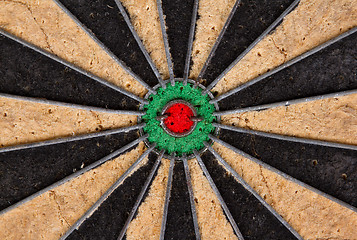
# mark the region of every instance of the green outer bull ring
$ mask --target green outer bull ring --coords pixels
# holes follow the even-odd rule
[[[174,156],[175,160],[177,160],[190,159],[195,158],[194,154],[189,154],[187,157],[183,152],[183,156],[177,156],[173,154],[168,155],[170,154],[165,153],[163,157],[167,159],[172,159]],[[189,79],[188,78],[187,82],[192,84],[194,88],[198,87],[204,91],[206,88],[201,84],[193,80]],[[204,146],[199,150],[196,151],[200,154],[201,154],[207,150],[207,146]],[[145,145],[148,147],[152,146],[152,142],[151,144],[147,137],[144,141]],[[158,93],[154,94],[150,92],[149,92],[145,95],[144,99],[149,100],[150,95],[155,95]],[[212,135],[217,136],[219,132],[219,128],[215,126],[215,129]],[[147,133],[144,132],[144,128],[140,128],[139,130],[140,136],[143,136]],[[141,103],[139,106],[139,110],[143,111],[146,104]],[[211,104],[215,107],[215,111],[219,111],[219,108],[217,103],[216,102]],[[159,155],[161,150],[160,150],[155,147],[152,151]],[[208,90],[207,94],[210,99],[214,98],[213,94],[209,91]],[[213,124],[214,122],[219,123],[220,121],[220,116],[215,116],[216,120],[212,122]],[[177,82],[183,82],[183,78],[175,78],[174,81]],[[161,84],[158,84],[153,87],[154,91],[161,87]],[[143,121],[142,116],[138,116],[138,123],[144,122]],[[209,139],[208,141],[207,141],[209,145],[213,145],[213,141]],[[167,86],[170,82],[170,80],[165,80],[164,83]],[[179,99],[173,99],[168,102],[172,101],[177,100]]]

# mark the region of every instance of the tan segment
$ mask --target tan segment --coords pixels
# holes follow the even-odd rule
[[[266,37],[255,47],[231,70],[227,74],[216,86],[213,90],[221,94],[230,90],[262,74],[307,51],[337,36],[351,28],[357,25],[357,8],[355,0],[302,0],[296,9],[286,16],[282,24],[271,34]]]
[[[219,201],[217,197],[210,186],[199,165],[196,159],[193,159],[188,161],[191,176],[192,180],[192,184],[194,193],[194,199],[196,208],[199,227],[201,236],[203,240],[212,239],[212,240],[221,239],[238,239],[234,233],[232,228],[230,224],[227,220],[224,214],[221,206]]]
[[[150,189],[146,198],[139,208],[136,218],[130,223],[126,233],[127,240],[136,240],[140,239],[144,240],[155,239],[159,239],[160,233],[165,200],[165,196],[167,183],[170,160],[162,159],[161,165],[158,170],[157,174],[152,183]]]
[[[5,214],[0,216],[0,239],[18,240],[22,239],[31,240],[45,239],[46,240],[57,239],[67,231],[71,225],[75,223],[99,198],[139,157],[145,150],[144,144],[140,143],[138,147],[127,153],[111,161],[105,163],[99,167],[88,172],[64,184],[45,193],[25,204]],[[148,161],[145,159],[142,164]]]
[[[199,0],[198,19],[196,25],[195,38],[193,43],[192,56],[192,62],[193,62],[190,73],[190,79],[196,79],[204,64],[214,44],[226,21],[228,16],[232,9],[236,1],[237,0],[222,0],[218,1],[214,0]]]
[[[51,0],[0,0],[0,27],[11,33],[55,54],[60,57],[109,81],[137,95],[142,96],[146,93],[146,89],[133,78],[122,68],[103,50],[68,16]]]
[[[332,98],[304,103],[296,104],[286,107],[279,107],[261,111],[255,111],[243,113],[228,115],[221,117],[224,124],[251,129],[267,132],[313,139],[323,140],[348,144],[357,144],[357,94],[352,94],[337,98]]]
[[[305,239],[351,239],[357,239],[357,213],[342,206],[297,184],[287,180],[279,175],[271,171],[266,169],[246,158],[218,144],[214,144],[213,147],[235,170],[258,193]]]
[[[130,126],[136,123],[137,116],[131,115],[123,115],[97,112],[77,109],[66,107],[62,107],[46,104],[42,104],[5,98],[0,98],[0,127],[1,131],[0,138],[0,147],[46,140],[55,138],[95,132],[101,130]]]
[[[136,31],[142,40],[144,45],[149,53],[156,66],[161,74],[163,79],[168,79],[169,77],[168,65],[167,64],[164,45],[160,22],[158,11],[156,3],[156,0],[121,0],[122,3],[128,11],[130,15],[131,21]]]

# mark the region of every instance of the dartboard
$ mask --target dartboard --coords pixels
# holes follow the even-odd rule
[[[117,0],[17,0],[0,0],[0,239],[241,239],[357,239],[357,5],[355,0]]]

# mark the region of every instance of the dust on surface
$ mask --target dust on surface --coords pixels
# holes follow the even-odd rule
[[[51,0],[0,0],[0,28],[5,30],[50,52],[114,84],[137,95],[142,96],[148,91],[121,67],[101,48],[67,15]]]
[[[64,184],[57,187],[16,208],[5,214],[0,216],[0,239],[18,240],[22,239],[27,240],[36,240],[41,239],[48,240],[57,239],[67,231],[105,192],[139,157],[145,150],[144,144],[140,143],[136,148],[81,175]],[[147,157],[141,164],[141,166],[147,162]]]
[[[141,39],[151,58],[155,64],[161,74],[163,79],[168,79],[169,77],[168,65],[167,64],[164,45],[160,22],[157,6],[156,0],[121,0],[122,4],[124,5],[128,12],[130,16],[132,24]]]
[[[89,133],[107,129],[118,128],[129,126],[136,124],[137,116],[106,113],[76,109],[68,107],[63,107],[47,104],[42,104],[26,101],[12,99],[4,97],[0,97],[0,127],[1,131],[0,138],[0,147],[46,140],[63,137]]]
[[[198,15],[196,25],[195,36],[192,48],[192,64],[190,74],[190,79],[196,79],[198,76],[213,46],[226,21],[228,16],[232,9],[236,1],[237,0],[222,0],[218,1],[214,0],[199,0]]]
[[[160,235],[161,226],[164,207],[167,183],[168,177],[168,173],[170,164],[170,160],[162,159],[161,165],[158,170],[157,174],[152,183],[149,190],[148,194],[143,202],[140,206],[138,210],[137,215],[130,223],[126,233],[126,239],[130,240],[131,239],[135,240],[140,239],[146,240],[153,239],[159,239]]]
[[[223,210],[217,197],[210,186],[209,183],[199,165],[196,159],[192,159],[188,161],[190,170],[192,185],[194,194],[194,198],[200,232],[202,239],[210,239],[214,240],[219,239],[238,239],[234,233],[232,228],[226,217],[223,212]]]
[[[298,137],[350,144],[357,145],[357,94],[351,94],[342,97],[319,100],[291,105],[286,107],[285,106],[259,111],[255,111],[228,115],[222,116],[221,120],[223,124],[229,125],[267,132]]]
[[[288,14],[274,32],[267,36],[258,44],[236,65],[221,79],[212,91],[216,91],[220,94],[224,93],[266,72],[311,49],[339,35],[353,27],[357,26],[357,8],[355,0],[302,0],[294,11]]]
[[[277,174],[265,168],[221,145],[216,143],[212,146],[244,180],[253,187],[256,192],[282,216],[304,239],[357,239],[357,213],[334,202],[297,184],[292,182]]]

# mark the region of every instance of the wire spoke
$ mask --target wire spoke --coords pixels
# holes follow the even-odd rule
[[[163,156],[164,156],[165,151],[163,150],[162,150],[157,158],[157,159],[148,177],[147,178],[145,183],[136,201],[134,206],[129,215],[125,223],[123,228],[120,233],[118,239],[119,240],[123,239],[124,236],[128,228],[130,223],[139,207],[150,184],[155,174],[157,169],[159,166]]]
[[[106,113],[117,114],[134,115],[141,116],[145,114],[144,112],[140,111],[119,110],[102,108],[98,107],[68,103],[56,101],[49,100],[40,98],[28,97],[3,93],[0,93],[0,97],[8,98],[22,101],[26,101],[36,103],[52,105],[63,107],[67,107],[71,108],[84,110],[101,112]]]
[[[91,208],[86,211],[84,215],[73,224],[69,229],[59,240],[63,240],[67,238],[74,230],[79,228],[84,221],[95,212],[98,208],[117,188],[139,165],[151,151],[155,148],[156,144],[154,144],[143,153],[130,167],[126,170],[124,174],[120,176],[118,180],[91,206]]]
[[[241,176],[220,156],[206,141],[204,144],[208,149],[216,158],[228,171],[228,172],[234,176],[237,181],[255,197],[264,207],[268,209],[270,213],[274,215],[274,217],[278,219],[297,239],[303,239],[277,212],[253,189],[249,184],[245,182]]]
[[[138,45],[153,71],[159,82],[162,86],[164,84],[163,80],[159,72],[150,56],[142,42],[139,36],[134,28],[126,11],[122,4],[119,0],[115,0],[116,3],[127,25],[134,37]],[[155,94],[156,94],[156,91],[155,90],[151,88],[151,92]]]
[[[55,188],[67,182],[100,165],[118,156],[140,142],[145,140],[148,136],[149,135],[145,135],[135,140],[121,148],[112,153],[80,170],[47,187],[39,191],[20,201],[12,205],[1,211],[0,212],[0,216],[26,203],[41,195],[46,192]]]
[[[209,134],[209,138],[213,141],[220,144],[225,147],[242,156],[267,169],[268,170],[273,172],[292,182],[297,184],[330,200],[351,210],[355,212],[357,212],[357,208],[354,207],[342,201],[311,186],[301,181],[296,179],[289,175],[281,171],[262,161],[257,159],[250,155],[242,151],[223,141]]]
[[[296,0],[275,20],[253,43],[252,43],[224,70],[212,83],[208,85],[205,91],[207,92],[213,88],[233,67],[241,60],[267,35],[282,21],[284,17],[294,9],[300,1],[301,0]]]
[[[152,88],[128,67],[127,67],[125,63],[121,60],[104,45],[93,33],[90,29],[89,29],[81,22],[63,5],[60,0],[54,0],[54,1],[71,19],[98,45],[121,67],[130,75],[141,84],[150,92],[155,93],[153,92],[157,92]]]
[[[192,14],[191,25],[189,36],[189,39],[187,52],[185,62],[184,75],[183,80],[183,84],[186,85],[187,83],[188,78],[189,74],[191,59],[192,49],[194,36],[196,24],[197,14],[198,10],[198,6],[199,0],[195,0],[194,3]]]
[[[16,36],[9,33],[2,29],[0,29],[0,34],[29,48],[55,61],[59,63],[76,71],[81,74],[86,76],[102,84],[135,100],[141,103],[146,104],[147,100],[144,99],[115,85],[79,67],[78,67],[71,63],[67,61],[62,59],[57,56],[30,43]]]
[[[122,128],[114,129],[98,132],[69,137],[59,138],[50,140],[31,143],[12,146],[0,148],[0,153],[15,151],[23,150],[25,149],[34,148],[52,145],[76,141],[88,139],[105,136],[111,135],[119,133],[128,132],[137,129],[143,128],[145,125],[145,123],[141,123],[136,125]]]
[[[318,145],[328,147],[338,148],[345,149],[353,150],[357,151],[357,146],[353,145],[344,144],[317,140],[310,139],[304,138],[294,137],[277,134],[272,133],[268,133],[260,131],[253,130],[237,127],[235,127],[227,125],[215,123],[212,125],[218,128],[219,128],[237,132],[242,133],[250,134],[260,136],[282,140],[286,141],[302,143],[307,144]]]
[[[137,211],[138,207],[139,207],[148,188],[154,176],[161,161],[164,154],[164,150],[162,150],[155,163],[138,197],[133,208],[132,209],[126,221],[124,226],[121,231],[120,236],[119,234],[118,240],[120,240],[124,237],[128,227],[134,216]]]
[[[199,82],[202,78],[205,72],[217,49],[228,27],[241,1],[242,0],[236,0],[236,1],[227,19],[212,48],[198,76],[196,81]],[[206,92],[210,90],[205,89],[202,93],[203,94],[208,93]]]
[[[244,238],[239,229],[236,223],[227,206],[221,195],[214,182],[208,171],[203,162],[201,158],[196,150],[193,150],[195,156],[211,187],[214,192],[219,200],[222,207],[233,229],[235,233],[238,237],[239,239],[243,240]]]
[[[185,156],[183,159],[184,169],[186,178],[186,182],[188,189],[190,199],[191,211],[193,219],[194,227],[196,238],[196,240],[200,240],[201,239],[198,222],[196,210],[194,199],[194,195],[193,191],[191,178],[187,161],[187,157]]]
[[[165,197],[164,211],[163,213],[161,227],[160,236],[160,240],[164,240],[165,231],[166,227],[167,217],[169,204],[170,200],[172,184],[173,176],[173,171],[175,164],[175,156],[174,153],[171,157],[169,171],[168,179]]]
[[[237,109],[218,112],[213,113],[213,115],[218,116],[233,114],[245,112],[255,111],[259,111],[277,107],[284,106],[286,107],[294,104],[305,103],[307,102],[320,100],[330,98],[335,98],[353,94],[357,94],[357,89],[353,89],[353,90],[344,91],[335,93],[320,95],[316,96],[297,99],[267,104]]]
[[[171,85],[173,86],[175,85],[173,69],[173,65],[169,48],[168,38],[166,28],[162,6],[162,0],[157,0],[157,5],[160,21],[161,29],[163,37],[164,44],[166,57],[169,71]],[[161,87],[165,88],[165,85]]]
[[[355,27],[350,30],[324,43],[306,52],[279,66],[272,70],[261,75],[246,83],[239,86],[234,89],[223,94],[210,101],[213,102],[217,102],[245,89],[248,87],[253,85],[274,74],[300,61],[312,55],[342,39],[349,36],[357,31],[357,27]]]

